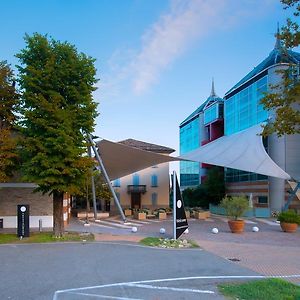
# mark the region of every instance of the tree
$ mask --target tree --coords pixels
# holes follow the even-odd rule
[[[209,203],[218,204],[219,204],[225,195],[225,188],[224,175],[223,168],[217,167],[215,166],[208,171],[207,177],[203,185],[204,185],[205,188],[207,192]]]
[[[291,134],[300,133],[300,89],[299,60],[298,63],[292,63],[287,70],[281,71],[283,78],[282,84],[273,86],[273,91],[265,96],[261,101],[264,106],[267,110],[276,110],[276,115],[275,120],[271,120],[268,125],[265,126],[263,134],[266,136],[275,132],[279,136],[286,134]],[[294,8],[293,15],[294,19],[288,18],[285,26],[282,27],[282,33],[278,34],[280,39],[282,40],[285,47],[284,51],[287,53],[290,48],[299,46],[300,42],[300,29],[296,20],[299,16],[300,12],[300,0],[280,0],[284,6],[284,9]]]
[[[22,90],[21,108],[22,118],[20,122],[21,130],[24,140],[22,144],[22,154],[24,178],[29,181],[34,182],[38,185],[37,191],[53,194],[54,235],[58,237],[62,236],[64,231],[63,222],[63,196],[64,192],[75,193],[91,167],[93,163],[91,159],[84,155],[86,151],[85,132],[92,133],[97,115],[97,104],[93,101],[92,93],[95,89],[94,85],[97,81],[95,77],[96,71],[94,64],[95,60],[82,53],[78,53],[77,49],[72,45],[66,42],[60,42],[36,33],[31,36],[25,35],[26,46],[17,56],[21,64],[18,68],[19,72],[19,83]]]
[[[99,202],[99,200],[109,201],[112,197],[112,195],[108,186],[104,179],[102,174],[99,173],[99,171],[97,171],[92,174],[94,175],[95,189],[96,198]],[[91,176],[92,176],[91,172],[87,174],[86,173],[86,178],[84,184],[84,185],[79,188],[79,192],[75,195],[76,199],[76,204],[80,204],[85,207],[85,203],[89,203],[90,206],[90,201],[92,198],[92,191]]]
[[[16,146],[16,138],[13,133],[13,129],[15,125],[16,117],[16,111],[18,104],[18,95],[15,88],[15,83],[13,73],[9,65],[4,61],[0,61],[0,182],[7,182],[12,175],[15,168],[17,159]]]

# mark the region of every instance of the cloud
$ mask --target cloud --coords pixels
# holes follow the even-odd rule
[[[218,17],[224,6],[225,0],[194,0],[192,1],[172,1],[170,12],[161,16],[159,20],[148,29],[142,38],[142,48],[140,52],[136,57],[132,65],[136,75],[133,84],[133,88],[136,93],[141,93],[148,89],[151,85],[157,81],[161,73],[197,39],[209,33],[215,27],[218,22]]]
[[[129,88],[136,94],[140,95],[147,91],[152,85],[158,82],[161,75],[176,59],[182,55],[195,43],[200,43],[204,37],[211,34],[215,31],[227,30],[250,20],[253,22],[255,18],[261,18],[268,12],[270,13],[269,7],[274,6],[274,0],[261,0],[257,6],[257,1],[249,0],[170,0],[170,9],[159,17],[159,19],[146,30],[141,39],[141,46],[139,50],[116,50],[110,61],[112,75],[104,80],[107,84],[102,81],[102,83],[117,91],[121,89],[126,85],[127,93]]]

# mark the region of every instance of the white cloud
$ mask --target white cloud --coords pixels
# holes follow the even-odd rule
[[[160,19],[147,30],[142,39],[142,48],[140,52],[136,57],[132,65],[136,75],[133,84],[133,88],[136,93],[142,93],[150,86],[157,81],[162,71],[164,70],[179,56],[190,46],[192,42],[210,32],[218,23],[218,17],[224,6],[225,0],[194,0],[192,1],[173,1],[171,7],[170,12],[161,16]]]
[[[147,29],[141,39],[141,45],[140,50],[135,51],[131,50],[121,51],[116,51],[111,59],[112,66],[111,70],[113,75],[104,80],[106,84],[117,91],[127,80],[131,80],[131,87],[133,92],[140,95],[146,91],[154,84],[158,81],[162,73],[179,57],[185,53],[195,42],[199,43],[207,34],[212,34],[214,30],[227,30],[249,20],[254,17],[263,17],[271,6],[274,6],[274,0],[261,0],[258,5],[257,1],[249,0],[170,0],[170,8],[168,12],[161,15],[159,19]],[[125,87],[128,89],[127,82]]]

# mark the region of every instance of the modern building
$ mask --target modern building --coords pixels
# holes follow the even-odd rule
[[[122,208],[148,208],[153,209],[163,207],[169,207],[169,195],[170,191],[169,188],[170,184],[169,173],[169,163],[162,163],[164,164],[155,165],[145,169],[113,181],[113,186],[117,196],[120,201]],[[174,149],[158,145],[132,139],[129,139],[119,142],[121,144],[143,150],[161,154],[168,155],[175,151]],[[117,208],[112,202],[111,207],[112,210],[116,210]]]
[[[200,106],[180,124],[180,155],[187,153],[218,138],[223,135],[224,121],[223,122],[224,110],[224,100],[216,95],[213,81],[210,95],[201,106]],[[186,162],[182,161],[180,164],[180,185],[182,190],[188,187],[194,187],[204,182],[207,173],[207,169],[211,166],[203,163],[202,164],[191,162]]]
[[[284,49],[277,35],[276,41],[274,49],[270,52],[269,56],[231,88],[224,96],[224,101],[217,101],[216,105],[224,105],[224,135],[228,136],[262,122],[266,122],[275,116],[276,111],[266,111],[260,101],[266,93],[271,91],[274,92],[273,87],[282,84],[282,72],[279,70],[286,70],[292,63],[295,67],[295,72],[290,76],[299,76],[300,54],[289,50]],[[272,211],[280,211],[282,208],[288,196],[289,185],[284,180],[243,171],[225,168],[225,178],[227,194],[232,195],[238,195],[242,194],[250,196],[252,194],[254,206],[264,208],[266,208],[266,216]],[[275,162],[279,166],[294,178],[300,180],[300,157],[298,154],[300,147],[300,134],[286,135],[279,138],[275,133],[264,140],[264,145],[269,155]],[[188,148],[187,135],[184,131],[188,128],[187,124],[193,121],[190,116],[180,124],[180,146],[183,151],[193,150]],[[208,99],[200,107],[197,112],[190,115],[196,119],[196,115],[199,116],[197,125],[199,133],[209,118],[205,119],[205,109]],[[203,139],[203,134],[194,135],[193,145],[193,149],[204,144]],[[181,168],[182,188],[194,185],[184,180],[187,173],[185,169]],[[220,115],[218,138],[222,133],[222,115]],[[201,178],[203,172],[200,168],[194,172],[194,176],[198,175],[198,179]],[[290,207],[300,208],[298,201],[291,204]]]

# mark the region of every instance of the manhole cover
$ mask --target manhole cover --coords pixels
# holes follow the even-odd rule
[[[236,262],[240,261],[240,259],[236,258],[228,258],[228,260]]]

